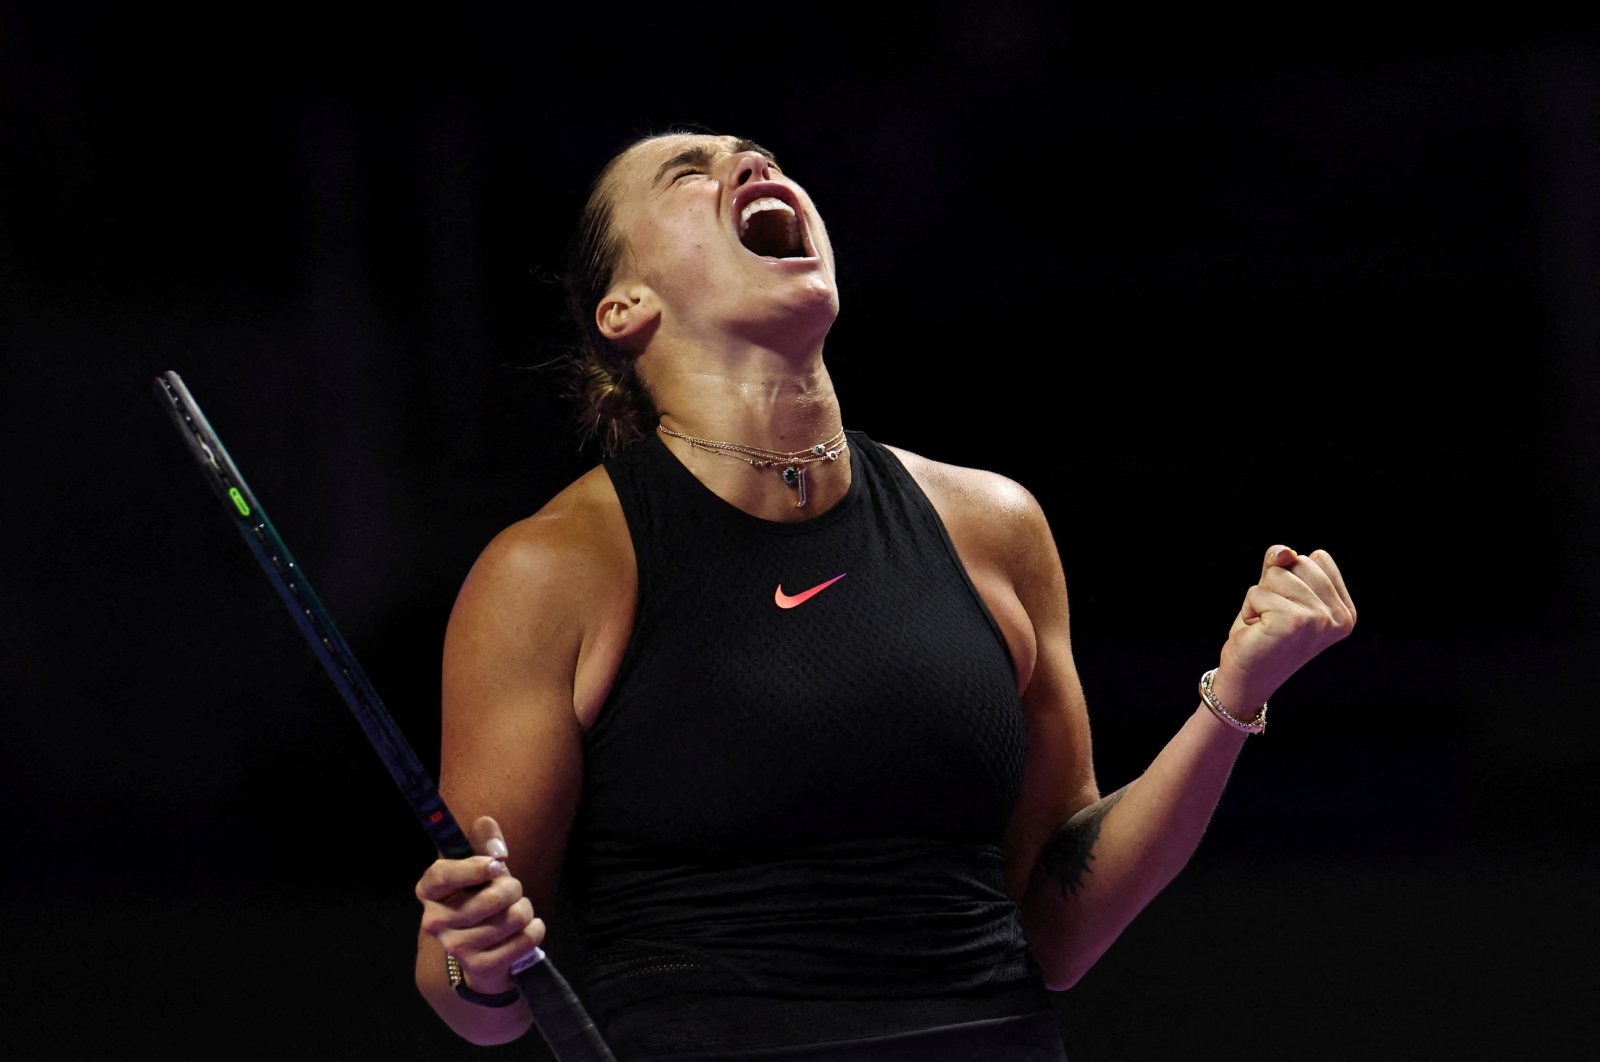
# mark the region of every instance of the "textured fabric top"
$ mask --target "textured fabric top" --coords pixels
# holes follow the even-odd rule
[[[822,1000],[978,998],[1043,987],[1003,887],[1002,837],[1021,788],[1027,737],[1009,654],[929,501],[891,452],[852,431],[850,491],[836,507],[805,522],[777,523],[752,517],[712,494],[655,436],[606,461],[631,532],[638,565],[637,619],[613,689],[585,740],[584,788],[568,854],[567,888],[586,951],[585,995],[602,1026],[615,1010],[669,997],[678,1027],[696,997]]]

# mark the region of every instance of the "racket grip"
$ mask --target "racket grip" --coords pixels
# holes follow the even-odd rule
[[[543,1038],[559,1062],[615,1062],[614,1057],[568,982],[543,955],[541,950],[537,961],[515,972],[514,976]]]

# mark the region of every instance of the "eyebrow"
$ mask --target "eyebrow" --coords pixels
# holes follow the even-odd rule
[[[686,165],[707,165],[720,150],[704,141],[694,146],[684,149],[667,160],[658,168],[652,183],[659,184],[670,171]],[[741,139],[736,142],[731,152],[736,153],[754,151],[766,157],[769,161],[777,162],[773,153],[751,140]]]

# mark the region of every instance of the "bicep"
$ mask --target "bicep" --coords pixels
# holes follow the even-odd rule
[[[555,558],[539,556],[528,544],[498,540],[484,552],[463,585],[447,626],[443,665],[440,792],[465,829],[482,814],[499,822],[510,854],[508,863],[537,909],[552,904],[582,777],[582,733],[573,709],[573,685],[580,635],[572,604],[553,572]]]
[[[1021,697],[1027,724],[1028,750],[1022,790],[1006,837],[1007,893],[1020,900],[1024,895],[1044,845],[1063,822],[1100,797],[1093,765],[1089,716],[1072,649],[1066,584],[1057,549],[1042,513],[1033,513],[1021,532],[1022,541],[1012,552],[1013,585],[1034,630],[1037,649],[1033,670]]]

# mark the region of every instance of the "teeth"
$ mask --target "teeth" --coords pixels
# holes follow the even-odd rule
[[[789,215],[789,223],[791,227],[797,225],[798,220],[793,210],[789,205],[774,197],[762,197],[749,203],[742,209],[740,217],[740,231],[741,235],[747,232],[750,220],[756,213],[773,210],[783,211]]]

